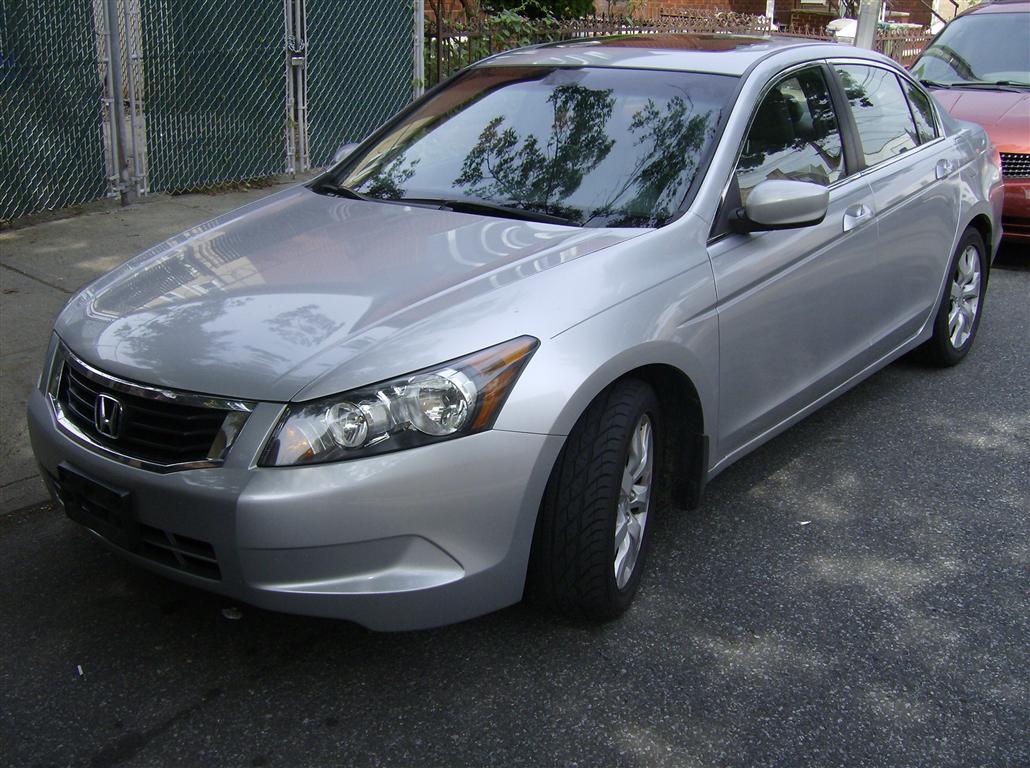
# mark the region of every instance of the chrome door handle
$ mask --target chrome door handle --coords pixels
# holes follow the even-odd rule
[[[843,232],[848,232],[854,229],[873,218],[874,214],[873,208],[865,204],[855,204],[847,208],[844,213],[843,220]]]
[[[950,159],[940,159],[935,166],[935,175],[937,180],[945,179],[948,176],[955,170],[955,164]]]

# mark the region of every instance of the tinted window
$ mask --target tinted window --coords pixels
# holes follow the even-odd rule
[[[859,65],[843,65],[836,68],[854,115],[866,164],[872,166],[913,148],[919,143],[917,130],[905,96],[902,91],[896,75],[884,69]]]
[[[659,226],[676,213],[715,134],[720,113],[734,89],[735,77],[696,73],[595,68],[527,67],[485,67],[471,71],[428,101],[382,137],[365,155],[349,158],[335,182],[372,197],[387,199],[420,198],[483,201],[562,217],[591,226]]]
[[[917,78],[947,84],[971,82],[994,83],[1002,81],[1030,86],[1030,12],[1014,13],[988,13],[965,16],[953,20],[924,52],[912,68],[912,72]]]
[[[752,188],[765,179],[786,179],[812,182],[828,186],[840,178],[844,171],[841,137],[826,83],[820,69],[809,69],[782,80],[769,91],[756,112],[737,167],[737,178],[743,203]]]
[[[905,86],[911,109],[917,128],[920,142],[924,143],[936,137],[936,131],[933,113],[928,97],[923,90],[911,83],[905,81]]]

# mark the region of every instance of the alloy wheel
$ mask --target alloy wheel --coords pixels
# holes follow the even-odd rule
[[[956,349],[960,349],[967,341],[972,333],[980,302],[981,284],[981,276],[979,252],[974,245],[968,245],[962,253],[957,262],[950,293],[950,309],[948,317],[948,331],[951,344]]]
[[[614,543],[614,573],[617,587],[622,590],[629,581],[639,556],[651,501],[651,492],[653,483],[654,445],[654,435],[650,417],[646,413],[641,415],[633,432],[629,452],[623,474],[617,510]]]

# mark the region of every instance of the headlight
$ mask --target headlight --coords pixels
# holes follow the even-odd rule
[[[492,427],[502,406],[523,368],[539,344],[533,337],[521,337],[433,368],[328,398],[289,406],[262,455],[259,464],[263,466],[294,466],[344,460],[395,451],[483,431]]]

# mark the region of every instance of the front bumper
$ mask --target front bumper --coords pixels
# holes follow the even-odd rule
[[[257,406],[222,466],[161,474],[129,466],[92,452],[59,431],[46,398],[36,390],[29,399],[28,420],[33,449],[53,494],[57,494],[61,464],[100,482],[129,492],[131,512],[147,535],[130,551],[93,532],[130,560],[173,579],[271,610],[352,620],[377,631],[413,629],[453,623],[510,605],[521,599],[536,515],[546,482],[564,437],[494,430],[428,446],[349,462],[294,468],[258,468],[253,464],[281,409],[272,403]]]
[[[1006,178],[1004,182],[1004,203],[1002,217],[1003,238],[1007,241],[1030,244],[1030,179],[1018,179]]]

